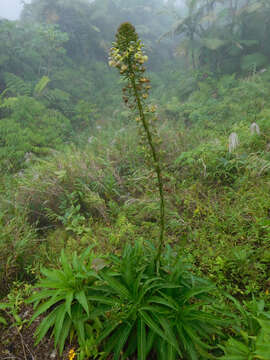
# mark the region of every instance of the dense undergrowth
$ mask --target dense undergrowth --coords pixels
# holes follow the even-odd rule
[[[194,247],[191,257],[205,248],[205,268],[214,266],[216,276],[217,269],[222,270],[223,263],[222,258],[241,257],[243,262],[243,269],[248,270],[250,261],[251,272],[261,265],[253,279],[258,287],[259,279],[263,274],[266,281],[269,274],[263,264],[267,265],[268,227],[269,206],[268,199],[268,180],[270,165],[268,139],[269,127],[267,116],[269,110],[265,107],[257,115],[257,123],[260,128],[260,134],[253,134],[250,129],[251,122],[255,119],[246,120],[244,113],[241,119],[234,122],[234,112],[228,120],[230,125],[212,121],[212,126],[201,124],[186,126],[181,122],[173,123],[169,120],[163,121],[163,108],[159,110],[158,121],[159,135],[162,139],[162,157],[167,207],[167,232],[169,241],[183,244],[185,248]],[[30,238],[36,238],[37,243],[43,248],[42,237],[49,235],[49,239],[54,237],[54,231],[59,238],[58,243],[67,239],[90,237],[95,244],[111,251],[110,246],[121,246],[123,240],[121,235],[144,234],[146,228],[150,236],[156,233],[156,224],[158,220],[158,199],[153,188],[155,181],[151,168],[144,165],[145,152],[138,136],[135,136],[136,127],[131,122],[124,126],[106,129],[98,129],[89,143],[82,148],[74,146],[61,152],[56,152],[49,158],[43,160],[35,159],[30,167],[2,185],[5,196],[2,203],[2,221],[6,234],[14,231],[13,226],[19,229],[15,245],[19,247],[20,238],[24,239],[24,233],[30,234]],[[239,137],[240,144],[231,154],[228,150],[229,134],[235,131]],[[239,268],[239,273],[234,276],[240,280],[243,276],[249,281],[253,282],[248,273],[244,276]],[[262,84],[261,74],[248,81]],[[112,226],[117,234],[111,233],[107,239],[107,229]],[[247,83],[247,79],[236,82],[240,88]],[[214,265],[210,259],[209,247],[212,248]],[[248,253],[257,254],[253,262]],[[267,284],[262,281],[261,285],[267,290]],[[204,258],[201,253],[198,260],[202,262]],[[241,255],[234,252],[239,247]],[[22,226],[16,223],[22,219]],[[255,101],[264,101],[257,97]]]
[[[253,310],[249,310],[249,301],[264,301],[267,310],[269,294],[270,249],[269,244],[269,175],[270,167],[268,134],[267,105],[264,105],[260,112],[256,113],[256,121],[260,128],[260,133],[252,133],[250,129],[253,118],[248,119],[243,111],[241,119],[234,120],[235,110],[231,108],[231,115],[224,124],[219,120],[210,119],[209,123],[191,124],[186,125],[181,121],[164,120],[164,108],[159,108],[157,123],[163,151],[162,160],[166,206],[166,243],[171,245],[176,258],[184,258],[190,263],[192,276],[207,277],[216,283],[219,289],[246,303],[249,321],[254,315],[255,329],[250,329],[247,323],[240,325],[249,336],[256,334],[259,338],[248,343],[244,353],[261,346],[261,336],[267,337],[256,314]],[[5,196],[2,202],[1,235],[1,290],[4,295],[14,281],[33,281],[40,275],[40,264],[55,266],[63,248],[69,255],[75,251],[82,252],[88,244],[94,247],[92,251],[96,256],[114,254],[119,259],[124,247],[138,242],[142,244],[156,243],[158,237],[159,201],[155,188],[156,181],[151,167],[145,167],[145,156],[144,145],[140,145],[139,135],[135,137],[136,127],[131,122],[111,129],[97,129],[90,142],[86,145],[57,152],[45,160],[33,159],[33,164],[21,174],[2,184]],[[246,80],[234,80],[233,91],[237,92],[244,86],[268,85],[261,74]],[[231,154],[228,149],[229,134],[236,131],[240,140],[239,145]],[[240,344],[230,340],[226,352],[227,359]],[[187,103],[178,107],[192,105],[200,94],[200,89]],[[256,96],[256,101],[267,101],[263,91],[261,98]],[[223,102],[228,100],[221,97],[217,101],[221,107]],[[263,305],[256,304],[261,310]],[[242,101],[239,106],[245,107]]]

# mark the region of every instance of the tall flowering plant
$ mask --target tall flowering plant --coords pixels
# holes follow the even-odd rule
[[[119,27],[116,35],[116,39],[110,51],[109,65],[118,69],[121,75],[127,83],[123,88],[123,99],[126,105],[132,110],[137,112],[136,121],[141,124],[144,131],[143,137],[147,142],[149,146],[150,152],[153,162],[154,169],[156,173],[160,198],[160,229],[159,242],[156,260],[156,266],[157,272],[159,272],[161,252],[164,246],[165,211],[164,200],[163,184],[161,171],[160,158],[157,148],[159,142],[155,136],[155,128],[153,123],[156,118],[155,113],[156,109],[154,105],[149,105],[147,101],[151,87],[149,79],[144,74],[146,70],[144,65],[148,59],[144,52],[142,43],[139,38],[133,25],[126,22]]]

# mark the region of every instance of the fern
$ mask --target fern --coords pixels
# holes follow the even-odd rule
[[[11,93],[16,96],[20,95],[25,96],[31,96],[32,92],[32,85],[29,83],[24,81],[23,79],[16,75],[11,73],[5,73],[5,75],[4,75],[7,88],[7,90]]]
[[[62,90],[55,88],[57,89],[46,89],[43,94],[42,93],[44,99],[49,105],[51,107],[58,109],[64,113],[65,114],[71,114],[73,110],[73,106],[71,102],[70,101],[70,94]]]
[[[0,107],[2,102],[4,98],[4,97],[8,90],[9,89],[5,89],[0,95]]]
[[[44,92],[46,88],[50,81],[50,80],[47,76],[43,76],[35,86],[34,91],[33,93],[35,97],[39,97],[39,96],[43,95]]]

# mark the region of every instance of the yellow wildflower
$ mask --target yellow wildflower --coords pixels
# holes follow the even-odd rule
[[[68,360],[73,360],[75,358],[76,354],[74,349],[71,349],[69,352],[69,356]]]

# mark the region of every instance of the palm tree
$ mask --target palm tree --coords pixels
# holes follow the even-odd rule
[[[181,36],[181,41],[178,50],[191,59],[192,66],[195,70],[198,64],[198,59],[202,62],[208,65],[211,63],[214,71],[220,68],[220,64],[232,63],[235,69],[239,67],[244,56],[249,55],[244,60],[244,66],[249,62],[262,64],[264,56],[260,45],[260,41],[264,41],[264,48],[266,47],[265,38],[260,32],[267,34],[270,27],[269,14],[270,7],[269,0],[185,0],[185,6],[186,10],[183,16],[177,16],[177,20],[171,31],[164,35],[172,34]],[[252,57],[249,56],[253,50],[254,54]],[[169,6],[172,7],[173,0]]]
[[[201,41],[205,36],[207,29],[211,24],[212,20],[210,15],[213,13],[216,3],[220,2],[220,0],[185,0],[184,6],[186,11],[184,16],[177,16],[177,20],[174,25],[172,30],[163,36],[167,36],[170,34],[177,35],[181,35],[181,40],[180,45],[178,48],[179,52],[184,53],[186,56],[191,58],[192,66],[194,70],[197,66],[196,65],[196,52],[198,53],[199,49],[205,44]],[[170,9],[174,5],[170,2]],[[174,7],[174,11],[177,15],[177,13]]]

